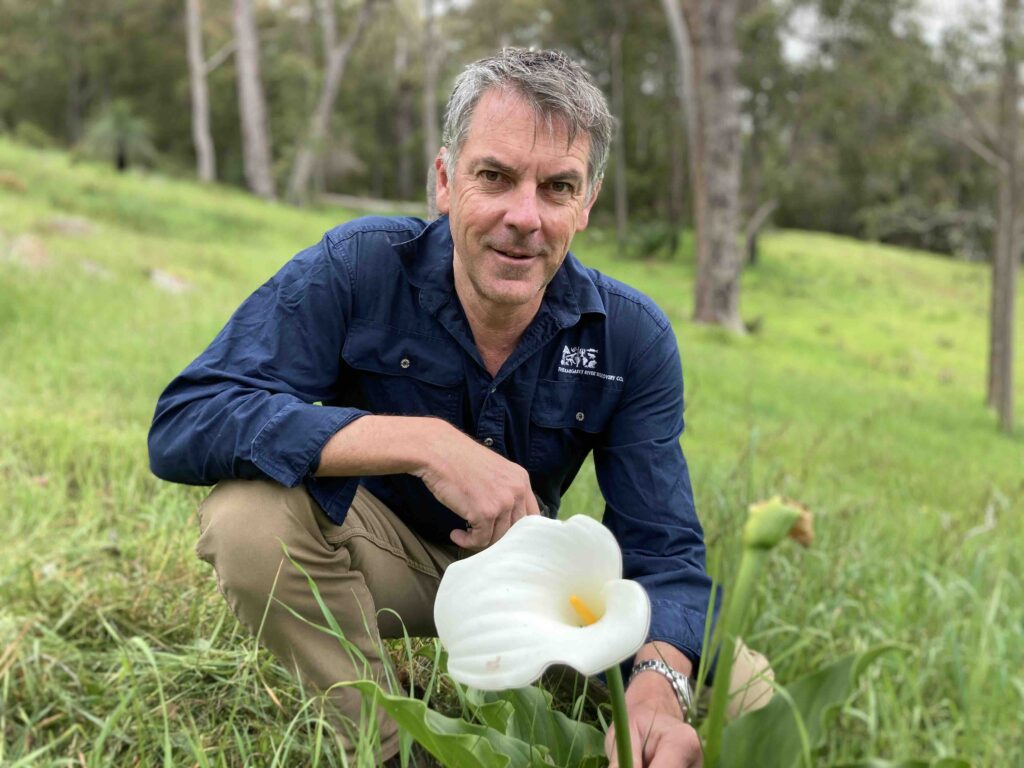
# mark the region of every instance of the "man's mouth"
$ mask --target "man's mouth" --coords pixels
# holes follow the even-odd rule
[[[492,247],[491,250],[504,257],[517,260],[526,260],[534,257],[536,254],[525,251],[509,250],[504,250]]]

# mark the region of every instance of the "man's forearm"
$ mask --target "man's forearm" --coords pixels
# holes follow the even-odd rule
[[[439,418],[366,415],[337,431],[322,449],[316,476],[354,476],[404,473],[419,477],[438,501],[467,522],[466,529],[452,530],[451,541],[464,549],[476,550],[485,548],[502,536],[514,522],[522,517],[541,513],[526,470],[479,443]]]
[[[316,476],[352,477],[366,475],[407,474],[419,474],[429,463],[437,441],[448,431],[456,431],[454,427],[439,419],[427,417],[366,415],[356,420],[334,434],[322,449]]]

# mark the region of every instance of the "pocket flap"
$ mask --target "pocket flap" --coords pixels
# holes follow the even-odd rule
[[[363,321],[354,321],[350,327],[342,351],[342,357],[351,368],[379,374],[410,377],[438,386],[451,387],[459,385],[464,377],[460,356],[452,341],[418,334],[387,326],[374,325]]]
[[[531,421],[542,428],[578,429],[592,434],[605,430],[621,394],[620,389],[579,381],[561,381],[539,380],[531,410]]]

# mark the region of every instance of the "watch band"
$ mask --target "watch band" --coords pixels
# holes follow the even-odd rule
[[[666,677],[676,694],[685,720],[689,722],[692,709],[693,692],[689,678],[658,659],[650,659],[640,662],[633,666],[629,677],[630,681],[637,675],[643,672],[650,671],[656,672]]]

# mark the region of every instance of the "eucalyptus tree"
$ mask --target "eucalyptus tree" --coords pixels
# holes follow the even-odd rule
[[[241,125],[242,145],[245,179],[250,190],[263,198],[272,199],[276,196],[271,157],[270,130],[260,66],[260,50],[258,33],[251,0],[233,0],[233,22],[236,44],[236,63],[239,116]]]
[[[737,72],[740,56],[736,40],[737,0],[661,0],[677,52],[681,98],[684,106],[691,169],[697,244],[694,319],[698,322],[719,325],[739,333],[746,331],[739,314],[742,261],[737,244],[741,158],[740,114],[737,87]]]
[[[201,182],[208,183],[214,181],[216,177],[215,151],[210,126],[209,98],[206,77],[206,62],[204,52],[202,29],[202,17],[200,0],[186,0],[186,31],[192,114],[192,134],[196,152],[197,175]]]
[[[305,134],[298,147],[288,183],[287,196],[291,202],[301,202],[307,195],[315,160],[321,146],[326,141],[331,117],[340,87],[344,79],[348,62],[353,49],[360,39],[369,23],[374,0],[363,0],[345,37],[339,40],[336,33],[333,0],[328,0],[320,6],[324,12],[322,18],[326,43],[329,47],[325,50],[326,62],[320,93],[316,106],[309,119]]]

